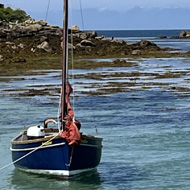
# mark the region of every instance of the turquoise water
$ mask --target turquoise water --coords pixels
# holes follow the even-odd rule
[[[190,153],[189,138],[190,130],[189,126],[190,106],[190,98],[180,98],[168,92],[161,92],[158,90],[152,91],[142,91],[130,93],[120,93],[104,97],[92,97],[78,98],[75,102],[76,108],[80,107],[76,113],[77,117],[83,125],[83,131],[95,134],[95,125],[99,133],[104,139],[104,145],[101,163],[96,171],[75,177],[69,180],[62,180],[49,177],[28,174],[15,170],[13,166],[1,171],[0,184],[0,189],[54,189],[58,188],[67,189],[125,189],[153,189],[157,190],[166,189],[188,189],[190,184],[189,175],[190,170],[189,165],[189,157]],[[21,99],[1,97],[1,126],[0,138],[1,146],[0,153],[1,167],[11,162],[10,144],[10,140],[23,129],[23,124],[28,123],[27,119],[29,115],[33,122],[40,123],[40,119],[49,116],[49,112],[56,113],[57,108],[55,104],[42,106],[37,102],[33,101],[33,105],[28,108],[28,104]],[[33,111],[26,114],[27,108]]]
[[[5,190],[24,190],[28,189],[39,190],[45,189],[86,190],[176,190],[187,190],[190,186],[190,147],[189,143],[190,129],[190,96],[184,97],[178,95],[181,94],[171,91],[167,85],[163,87],[158,86],[144,89],[140,87],[124,93],[120,92],[112,94],[105,94],[102,96],[92,96],[84,94],[87,91],[96,90],[89,87],[91,83],[100,83],[104,88],[104,84],[114,80],[119,80],[123,81],[131,79],[125,78],[118,79],[109,77],[101,81],[91,80],[79,79],[80,83],[74,83],[77,97],[74,102],[75,114],[77,118],[82,124],[82,131],[86,133],[95,134],[98,130],[98,134],[104,138],[103,145],[103,153],[101,162],[96,171],[77,176],[67,180],[58,179],[49,177],[30,174],[18,171],[12,165],[0,171],[0,189]],[[44,72],[43,76],[36,71],[36,76],[19,76],[16,81],[4,82],[0,82],[0,146],[0,168],[11,163],[10,141],[14,137],[22,130],[27,128],[28,124],[42,124],[44,118],[57,116],[59,98],[58,94],[53,95],[26,97],[19,96],[19,89],[28,89],[36,87],[43,88],[42,84],[59,85],[59,81],[60,71],[52,71]],[[158,72],[163,72],[169,70],[181,72],[186,71],[184,76],[177,79],[160,80],[171,83],[175,86],[189,86],[189,76],[188,72],[190,64],[190,58],[180,59],[170,58],[172,59],[137,59],[138,66],[129,68],[108,68],[93,70],[76,70],[77,74],[94,73],[128,72],[135,71],[151,73]],[[146,78],[141,78],[137,80],[138,84],[143,84],[147,81],[152,81],[151,77]],[[3,91],[8,88],[10,91]]]

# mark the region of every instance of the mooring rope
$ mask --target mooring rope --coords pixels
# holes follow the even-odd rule
[[[3,170],[8,167],[23,159],[33,153],[39,149],[52,140],[57,137],[60,133],[57,134],[47,141],[38,147],[37,147],[33,150],[25,155],[14,161],[8,164],[1,168],[0,167],[0,171]]]

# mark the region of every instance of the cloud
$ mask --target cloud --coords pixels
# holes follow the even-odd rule
[[[137,6],[132,9],[128,11],[124,12],[110,10],[100,11],[97,9],[86,9],[83,11],[84,19],[84,23],[85,29],[97,29],[106,30],[106,29],[110,30],[116,29],[114,30],[123,29],[182,29],[187,28],[189,27],[190,9],[180,8],[171,9],[155,8],[145,8],[137,7]],[[78,19],[73,19],[74,24],[76,24],[80,26],[79,17],[76,18]],[[77,11],[74,13],[77,14]]]
[[[83,9],[92,8],[98,9],[123,11],[127,11],[137,6],[140,7],[145,8],[149,7],[150,8],[190,8],[190,5],[189,0],[98,0],[94,1],[90,0],[69,0],[69,5],[74,9],[80,9],[80,1]],[[1,0],[1,3],[3,3],[6,5],[11,5],[11,7],[24,9],[26,11],[43,11],[47,10],[48,0]],[[50,10],[62,10],[63,4],[63,2],[59,0],[50,0]]]
[[[123,0],[98,0],[95,2],[91,0],[81,0],[83,10],[84,22],[84,29],[158,29],[189,28],[190,9],[190,5],[189,0]],[[1,3],[5,3],[6,5],[10,5],[14,8],[20,8],[25,10],[32,17],[36,19],[44,19],[46,15],[47,6],[49,0],[17,0],[19,1],[11,0],[1,0]],[[48,20],[47,20],[50,24],[62,26],[62,1],[58,0],[51,0],[50,5],[50,9],[48,15]],[[73,13],[72,19],[74,24],[81,26],[82,21],[81,17],[80,6],[79,0],[69,0],[70,5],[73,9],[72,13]]]
[[[81,0],[82,6],[84,8],[94,8],[98,9],[105,8],[106,10],[110,10],[125,11],[129,10],[137,6],[139,7],[146,8],[185,8],[189,7],[190,9],[190,5],[189,0],[96,0],[95,2],[91,0]],[[73,8],[77,9],[80,7],[78,3],[80,1],[78,0],[73,0],[69,1],[73,4]]]

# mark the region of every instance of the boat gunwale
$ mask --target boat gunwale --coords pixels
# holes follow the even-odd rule
[[[25,140],[21,141],[20,139],[18,142],[17,138],[18,139],[24,134],[20,134],[11,140],[11,144],[28,144],[40,142],[47,141],[54,137],[54,135],[47,136],[42,138],[35,139]],[[56,135],[54,139],[59,139],[60,138],[65,139],[59,135],[57,137]]]
[[[51,148],[64,145],[67,143],[63,142],[61,143],[48,145],[44,145],[36,147],[26,148],[22,148],[18,149],[10,147],[12,148],[9,149],[13,152],[17,152],[30,151],[36,150],[39,149],[37,150],[42,149]]]
[[[55,133],[55,132],[53,133],[57,134],[57,136],[52,134],[51,135],[36,139],[23,140],[23,141],[17,139],[21,138],[21,136],[25,133],[27,132],[25,131],[23,131],[23,132],[11,140],[11,144],[15,145],[20,144],[29,144],[34,143],[47,141],[51,139],[52,137],[53,139],[51,140],[56,139],[66,139],[60,136],[62,135],[59,135],[59,133]],[[90,139],[99,141],[103,141],[103,138],[96,136],[86,134],[82,133],[81,140],[83,136],[86,139]],[[81,144],[83,144],[82,142]]]

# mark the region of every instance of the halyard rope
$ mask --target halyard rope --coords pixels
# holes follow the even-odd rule
[[[39,149],[45,145],[43,144],[46,144],[58,136],[60,133],[57,134],[47,141],[38,147],[37,147],[33,150],[25,155],[14,161],[8,164],[1,168],[0,167],[0,171],[3,170],[8,167],[23,159],[33,153]]]
[[[57,115],[57,122],[59,133],[61,133],[63,129],[61,130],[59,123],[60,117],[61,101],[62,88],[61,87],[61,92],[59,100],[59,103]]]
[[[75,86],[74,77],[74,48],[73,50],[74,46],[73,31],[71,28],[71,39],[70,37],[71,49],[70,53],[71,55],[71,75],[72,79],[73,93],[72,91],[73,95],[72,102],[73,112],[75,109],[75,101],[74,103],[75,98],[74,100],[75,95],[74,86]],[[73,24],[73,13],[71,10],[71,24]],[[70,5],[71,5],[71,9],[73,10],[72,6],[72,2]]]

